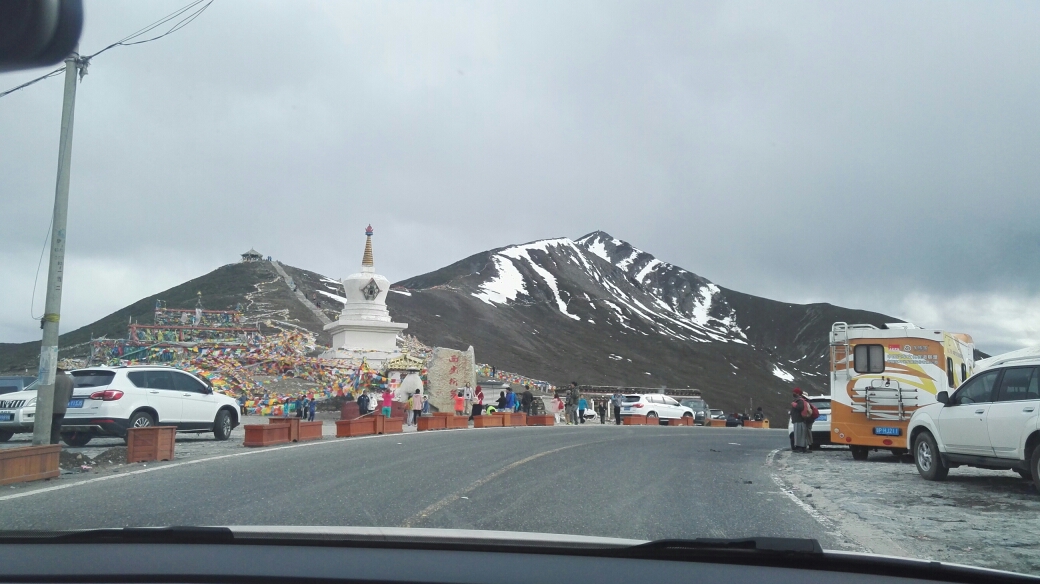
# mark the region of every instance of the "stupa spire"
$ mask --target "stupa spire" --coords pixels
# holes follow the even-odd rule
[[[374,261],[372,245],[372,241],[373,229],[371,225],[368,225],[365,232],[366,236],[366,242],[362,262],[362,268],[374,268]]]

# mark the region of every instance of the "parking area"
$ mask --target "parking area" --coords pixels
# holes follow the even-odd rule
[[[779,475],[802,501],[816,509],[823,518],[832,522],[847,536],[871,551],[1033,573],[1040,570],[1040,496],[1033,484],[1012,471],[993,471],[964,467],[952,469],[945,482],[924,481],[909,457],[899,458],[885,452],[872,452],[868,461],[854,461],[846,448],[826,447],[810,454],[778,452],[774,460]]]

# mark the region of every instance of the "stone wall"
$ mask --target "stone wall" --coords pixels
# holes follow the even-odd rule
[[[471,345],[466,351],[461,351],[444,348],[434,348],[428,371],[427,393],[431,404],[440,411],[454,411],[452,397],[468,382],[472,388],[476,386],[476,372],[474,351]]]

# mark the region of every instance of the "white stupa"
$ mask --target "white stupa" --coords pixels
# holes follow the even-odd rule
[[[391,284],[386,278],[375,273],[372,246],[373,229],[370,224],[366,230],[366,242],[360,272],[353,274],[342,280],[346,298],[346,302],[338,320],[325,326],[324,330],[329,331],[333,338],[332,349],[323,355],[328,358],[358,359],[364,357],[370,364],[378,366],[385,360],[400,353],[396,342],[398,334],[409,325],[392,322],[385,300]]]

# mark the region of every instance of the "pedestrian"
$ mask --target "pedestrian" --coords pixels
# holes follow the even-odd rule
[[[412,398],[413,420],[414,425],[417,425],[417,420],[421,417],[423,409],[423,397],[421,390],[417,389]]]
[[[586,399],[583,397],[578,400],[578,418],[580,423],[585,423],[585,412],[588,404]]]
[[[391,406],[393,395],[389,390],[384,390],[382,393],[380,402],[382,415],[386,418],[390,418],[392,409]]]
[[[511,386],[507,386],[506,395],[506,409],[511,412],[515,412],[517,408],[517,404],[516,395],[513,391]]]
[[[478,384],[475,389],[472,404],[470,418],[472,420],[474,416],[482,415],[484,394],[482,387]]]
[[[579,423],[577,413],[579,401],[581,398],[577,382],[572,381],[567,396],[566,406],[568,425],[576,425]]]
[[[507,405],[507,399],[505,391],[501,391],[500,396],[497,401],[496,406],[498,410],[505,410]]]
[[[316,410],[316,399],[311,399],[309,404],[308,413],[308,421],[313,422],[315,418]]]
[[[413,396],[409,395],[405,403],[405,425],[412,425],[413,421],[413,409],[412,411]]]
[[[564,401],[558,393],[556,393],[552,401],[554,417],[555,416],[555,423],[566,423],[566,406]]]
[[[601,425],[605,424],[607,415],[607,405],[605,400],[597,400],[597,413],[600,419]]]
[[[304,403],[304,399],[302,396],[298,396],[295,403],[296,411],[296,417],[301,418],[303,417]]]
[[[428,397],[427,395],[423,395],[422,404],[422,414],[426,414],[430,413],[430,407]]]
[[[466,400],[464,396],[464,391],[460,390],[453,398],[455,411],[455,416],[461,416],[465,415],[465,408]]]
[[[531,416],[531,410],[534,399],[533,393],[530,390],[529,385],[524,385],[525,389],[521,396],[521,410],[526,414]]]
[[[54,383],[53,398],[53,404],[51,424],[50,444],[58,444],[61,437],[61,430],[64,418],[67,411],[68,403],[72,397],[74,386],[74,382],[71,376],[66,373],[64,369],[59,367],[56,371]]]
[[[792,390],[793,400],[790,405],[790,415],[792,427],[792,452],[808,452],[811,445],[811,435],[808,434],[808,429],[806,423],[806,418],[810,416],[811,411],[801,389],[796,387]]]
[[[358,396],[357,400],[359,416],[363,416],[367,414],[369,410],[369,396],[364,391]]]
[[[611,402],[613,407],[614,417],[616,425],[622,425],[622,419],[621,410],[623,401],[623,397],[620,391],[615,391],[611,398]]]
[[[463,396],[465,401],[464,408],[464,412],[466,416],[471,416],[473,398],[474,396],[474,391],[467,382],[463,389]]]
[[[282,414],[285,418],[289,417],[290,408],[291,400],[287,399],[282,402]]]

